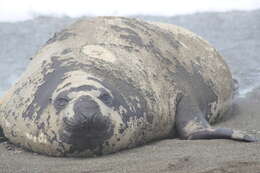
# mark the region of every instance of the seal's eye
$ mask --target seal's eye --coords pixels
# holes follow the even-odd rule
[[[69,98],[65,97],[57,97],[59,98],[55,99],[54,104],[54,108],[55,106],[56,110],[60,111],[61,110],[68,104],[69,100]]]
[[[65,98],[60,98],[56,100],[57,104],[57,105],[61,107],[66,105],[68,102],[69,101]]]
[[[108,92],[104,90],[101,90],[100,96],[98,97],[101,101],[107,105],[111,105],[112,103],[112,98]]]

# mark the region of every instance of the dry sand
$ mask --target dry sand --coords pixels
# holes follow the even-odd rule
[[[0,143],[0,172],[7,173],[23,172],[44,173],[48,172],[79,173],[110,172],[156,172],[195,173],[260,173],[260,142],[254,143],[247,143],[228,140],[204,140],[188,141],[176,139],[169,139],[155,142],[136,148],[122,151],[117,153],[95,158],[61,158],[49,157],[25,151],[15,147],[7,143]],[[246,130],[257,136],[260,140],[260,115],[260,88],[247,95],[247,97],[236,99],[232,118],[228,117],[222,122],[215,126],[223,126]]]

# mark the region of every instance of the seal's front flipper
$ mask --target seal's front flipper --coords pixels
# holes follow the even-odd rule
[[[257,142],[257,140],[256,138],[245,133],[241,131],[231,129],[227,128],[210,128],[206,129],[200,130],[191,134],[188,138],[189,139],[231,139],[240,141],[251,142]]]
[[[0,142],[3,142],[7,140],[7,139],[4,135],[2,128],[0,126]]]
[[[201,110],[200,110],[198,105],[191,97],[187,96],[183,96],[180,101],[177,107],[176,122],[176,126],[178,135],[183,139],[230,139],[249,142],[255,142],[257,141],[254,137],[247,134],[243,132],[226,128],[212,128],[206,120],[204,115],[203,115]]]

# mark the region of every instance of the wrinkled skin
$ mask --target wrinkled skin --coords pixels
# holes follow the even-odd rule
[[[82,19],[53,37],[38,52],[18,82],[3,96],[0,111],[0,131],[0,135],[5,136],[9,141],[32,151],[54,156],[89,156],[107,154],[146,143],[150,141],[175,136],[184,139],[207,139],[224,138],[251,142],[256,140],[243,132],[225,128],[214,129],[210,125],[218,120],[231,107],[234,88],[233,81],[229,69],[217,51],[209,45],[206,41],[187,30],[173,25],[145,22],[134,19],[115,17],[101,17],[90,19]]]

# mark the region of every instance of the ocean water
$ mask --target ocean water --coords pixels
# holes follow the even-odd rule
[[[83,15],[94,16],[115,16],[135,15],[137,14],[142,15],[167,16],[171,16],[183,14],[190,14],[200,12],[216,11],[221,12],[235,10],[252,10],[260,8],[260,0],[198,0],[194,1],[190,0],[162,0],[158,1],[144,0],[124,0],[126,1],[118,0],[111,0],[107,1],[101,0],[90,1],[86,0],[36,0],[24,0],[20,1],[14,0],[1,0],[0,11],[0,21],[6,21],[10,22],[19,21],[29,19],[40,14],[41,15],[45,15],[60,16],[64,15],[72,17],[79,17]]]
[[[225,59],[231,70],[234,78],[238,80],[239,84],[239,91],[241,98],[256,88],[260,87],[260,10],[255,10],[253,11],[214,12],[198,13],[190,15],[181,15],[172,17],[154,16],[133,16],[145,20],[171,23],[182,26],[198,34],[210,42],[214,47],[218,49]],[[0,96],[17,81],[29,62],[30,57],[34,55],[37,50],[55,33],[77,20],[77,18],[63,17],[47,17],[42,16],[30,20],[8,23],[10,22],[0,22],[0,78]]]

